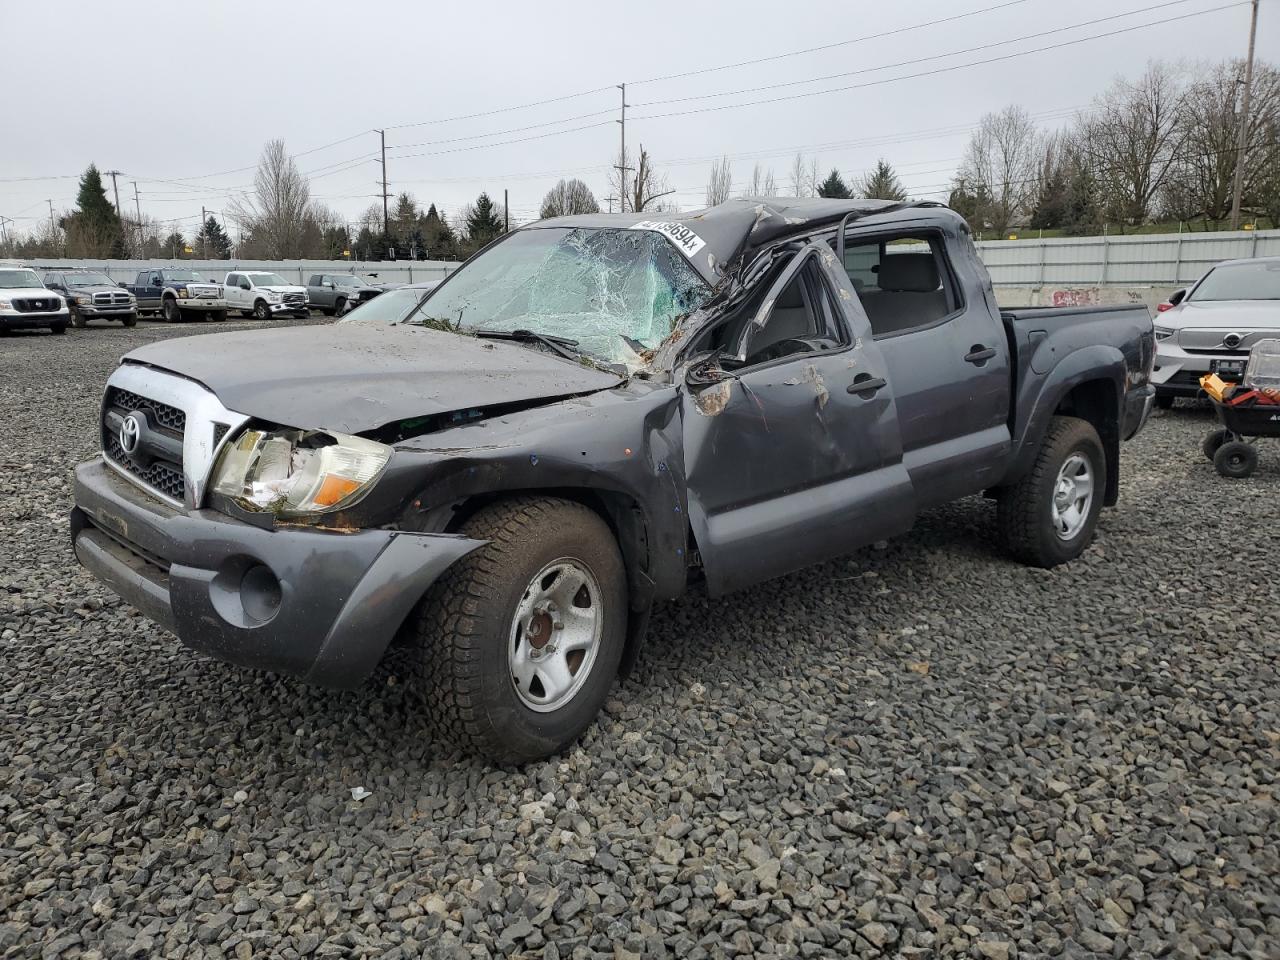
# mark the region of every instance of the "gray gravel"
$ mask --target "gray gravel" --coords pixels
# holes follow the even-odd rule
[[[1178,406],[1125,448],[1122,509],[1105,513],[1099,542],[1081,561],[1048,573],[1008,563],[993,544],[991,504],[976,498],[929,514],[912,537],[715,602],[698,592],[659,611],[637,676],[617,689],[598,725],[567,755],[514,771],[441,754],[417,733],[413,692],[386,675],[361,693],[332,693],[202,660],[134,613],[72,563],[66,526],[71,466],[94,453],[95,410],[103,381],[126,346],[195,329],[144,325],[0,339],[3,428],[0,571],[0,957],[436,956],[628,957],[813,956],[1280,956],[1280,867],[1277,531],[1280,443],[1264,449],[1264,466],[1250,481],[1221,481],[1197,448],[1211,421],[1203,409]]]

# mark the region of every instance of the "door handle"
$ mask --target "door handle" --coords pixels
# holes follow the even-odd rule
[[[866,374],[862,374],[847,386],[847,392],[853,394],[873,394],[886,386],[888,382],[883,378],[873,378]]]
[[[976,365],[981,365],[996,356],[996,349],[979,344],[975,344],[970,348],[970,352],[965,356],[965,360]]]

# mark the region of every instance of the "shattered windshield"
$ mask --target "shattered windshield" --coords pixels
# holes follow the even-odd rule
[[[433,292],[409,322],[456,327],[462,332],[531,330],[539,335],[577,340],[579,350],[602,360],[633,366],[639,363],[638,350],[656,347],[673,329],[678,319],[702,304],[711,290],[667,239],[656,232],[624,229],[536,228],[518,231],[471,262]]]

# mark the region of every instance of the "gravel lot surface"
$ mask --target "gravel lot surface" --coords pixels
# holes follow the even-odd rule
[[[911,537],[715,602],[699,591],[658,611],[637,675],[616,689],[600,722],[571,753],[517,771],[441,754],[417,733],[414,693],[386,674],[363,692],[337,694],[203,660],[137,615],[75,566],[66,539],[71,467],[95,453],[95,417],[103,381],[126,346],[205,330],[145,323],[130,332],[117,327],[0,339],[3,440],[0,498],[0,957],[544,956],[549,957],[878,956],[1280,956],[1280,738],[1277,544],[1280,444],[1267,444],[1261,470],[1249,481],[1222,481],[1199,452],[1209,413],[1180,405],[1125,448],[1121,509],[1105,512],[1098,544],[1080,561],[1047,573],[1007,562],[993,543],[993,506],[978,498],[930,513]]]

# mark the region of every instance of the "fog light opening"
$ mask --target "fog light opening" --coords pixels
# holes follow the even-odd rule
[[[272,619],[280,609],[282,595],[280,582],[269,568],[261,564],[254,564],[247,569],[242,577],[239,590],[241,603],[246,616],[250,619],[259,623],[264,623]]]

